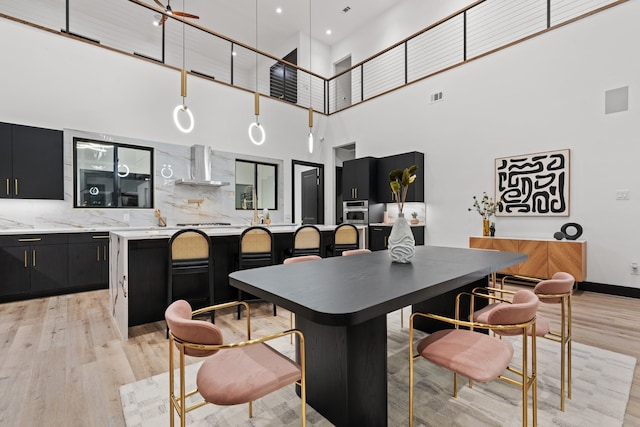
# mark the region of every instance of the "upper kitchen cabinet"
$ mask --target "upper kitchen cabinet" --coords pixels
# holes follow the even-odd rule
[[[0,197],[5,198],[38,199],[53,199],[64,200],[63,155],[63,131],[4,123],[0,123],[0,176],[2,180],[2,191],[0,191]]]
[[[342,178],[343,198],[344,201],[360,200],[376,200],[376,193],[377,159],[373,157],[365,157],[343,162]]]
[[[424,172],[424,153],[414,151],[406,153],[385,157],[378,159],[378,168],[377,183],[378,191],[377,196],[377,201],[381,203],[390,203],[395,202],[389,183],[389,173],[393,170],[399,169],[403,170],[408,167],[414,164],[418,166],[416,181],[408,187],[406,202],[425,202],[424,191],[425,187]]]

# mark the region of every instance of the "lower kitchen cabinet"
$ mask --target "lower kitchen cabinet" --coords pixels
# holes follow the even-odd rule
[[[0,301],[18,300],[108,287],[109,269],[108,255],[109,245],[108,233],[85,233],[32,234],[0,236]]]
[[[129,311],[129,326],[137,325],[162,320],[167,306],[168,239],[155,239],[153,240],[138,240],[129,242],[128,263],[128,283],[136,285],[128,287]]]
[[[89,287],[93,288],[108,287],[109,271],[109,233],[79,233],[69,235],[68,258],[68,287],[72,288],[79,287]]]
[[[67,287],[68,272],[67,235],[63,234],[44,234],[40,235],[24,235],[4,236],[0,237],[0,297],[4,300],[25,298],[52,294]]]
[[[388,245],[388,240],[392,227],[391,225],[383,225],[377,226],[369,226],[369,249],[373,251],[386,250]],[[411,226],[411,229],[414,235],[415,243],[417,245],[424,245],[424,226]]]
[[[128,326],[133,326],[152,322],[164,319],[164,312],[167,306],[168,262],[168,239],[153,239],[151,240],[130,240],[128,246],[128,297],[129,301]],[[228,286],[228,275],[237,269],[239,241],[238,236],[216,236],[211,238],[214,262],[214,303],[219,303],[236,300],[238,295],[236,289]],[[187,281],[180,281],[186,286],[206,286],[205,276],[195,275]]]

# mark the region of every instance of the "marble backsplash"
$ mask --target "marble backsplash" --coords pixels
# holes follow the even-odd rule
[[[269,211],[273,223],[284,223],[283,203],[284,185],[283,160],[243,155],[213,150],[212,163],[212,180],[229,182],[228,186],[219,187],[176,185],[175,180],[190,177],[191,146],[187,146],[154,142],[74,130],[64,129],[64,200],[38,200],[0,199],[0,230],[46,230],[59,229],[153,227],[159,224],[154,211],[159,208],[169,227],[180,223],[196,223],[225,222],[235,224],[249,224],[253,217],[253,211],[235,210],[235,159],[240,159],[278,164],[278,209]],[[155,188],[154,209],[128,208],[73,208],[73,140],[75,136],[99,140],[117,142],[154,148]],[[188,202],[201,199],[201,203]]]

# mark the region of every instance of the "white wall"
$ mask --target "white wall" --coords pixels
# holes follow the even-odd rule
[[[634,17],[640,16],[640,0],[632,0],[618,7],[332,116],[315,118],[316,141],[323,137],[312,156],[306,152],[307,112],[278,101],[262,99],[261,120],[267,131],[267,144],[255,148],[247,138],[247,126],[253,119],[253,94],[190,77],[187,103],[196,116],[196,131],[185,136],[172,123],[171,112],[179,100],[179,72],[0,19],[0,47],[5,65],[0,83],[0,121],[63,129],[69,128],[181,145],[205,144],[222,151],[284,159],[285,212],[291,212],[290,159],[326,164],[326,172],[334,170],[333,147],[357,142],[357,157],[369,155],[382,156],[412,150],[424,151],[426,160],[427,240],[429,244],[467,247],[468,236],[480,234],[480,218],[469,210],[471,197],[493,189],[493,160],[498,157],[566,148],[571,148],[571,216],[562,218],[497,218],[497,236],[551,237],[565,221],[583,224],[588,243],[588,281],[640,288],[639,276],[630,275],[630,262],[640,260],[640,227],[635,220],[640,212],[640,182],[636,159],[640,157],[638,106],[636,102],[640,80],[640,56],[635,41],[640,39],[640,30]],[[629,85],[630,100],[629,111],[610,115],[604,115],[604,91]],[[333,174],[327,172],[325,218],[333,218]],[[615,189],[630,189],[631,201],[615,201]],[[428,104],[428,94],[443,90],[444,102]],[[362,40],[362,52],[354,54],[354,62],[369,55]],[[10,200],[0,205],[4,213],[13,208]],[[333,49],[333,57],[344,57]],[[372,39],[371,50],[379,49]],[[418,20],[406,18],[408,25]]]
[[[570,217],[557,218],[496,218],[497,236],[552,238],[564,223],[577,222],[584,227],[583,239],[588,242],[588,281],[636,287],[640,287],[639,276],[631,275],[630,262],[640,260],[640,177],[638,165],[640,156],[640,114],[637,102],[640,83],[640,54],[635,43],[640,37],[640,29],[634,17],[640,16],[640,1],[633,0],[622,5],[383,97],[331,116],[326,137],[338,146],[348,141],[357,141],[357,156],[386,155],[412,150],[425,152],[427,216],[426,240],[429,244],[467,247],[468,237],[481,234],[480,216],[467,210],[472,205],[472,195],[494,192],[494,158],[566,148],[571,149]],[[629,85],[629,111],[604,115],[604,91]],[[616,189],[630,189],[631,200],[615,201]],[[429,93],[442,90],[445,101],[429,105]]]

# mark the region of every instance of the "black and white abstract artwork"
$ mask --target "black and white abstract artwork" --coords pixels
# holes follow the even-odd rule
[[[496,158],[495,163],[495,198],[503,201],[496,215],[501,216],[569,216],[569,183],[570,149],[564,149],[555,151],[536,153],[510,157]]]

